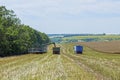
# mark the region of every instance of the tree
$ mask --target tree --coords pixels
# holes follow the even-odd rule
[[[36,42],[39,46],[40,45],[44,43],[48,43],[50,41],[48,37],[45,33],[42,33],[36,30],[35,30],[29,26],[22,24],[21,23],[20,19],[16,17],[16,14],[15,16],[14,11],[10,10],[8,10],[4,7],[6,6],[0,6],[0,56],[16,55],[22,54],[27,52],[25,51],[29,50],[27,49],[29,48],[36,44]]]

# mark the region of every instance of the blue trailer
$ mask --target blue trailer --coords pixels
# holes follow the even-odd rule
[[[83,52],[83,46],[77,45],[79,46],[74,46],[74,51],[75,53],[79,53],[82,54]]]

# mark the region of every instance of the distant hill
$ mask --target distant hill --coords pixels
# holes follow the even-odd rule
[[[105,33],[101,34],[47,34],[49,37],[54,36],[59,36],[57,37],[62,36],[66,37],[77,36],[95,36],[106,35]]]
[[[51,40],[52,41],[58,43],[64,43],[77,42],[96,42],[107,41],[120,40],[120,35],[118,34],[114,35],[116,34],[113,35],[113,34],[108,35],[104,34],[48,34],[48,35]]]

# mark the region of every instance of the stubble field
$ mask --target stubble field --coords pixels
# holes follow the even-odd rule
[[[72,44],[62,44],[58,45],[61,47],[61,53],[60,55],[54,54],[52,54],[52,47],[54,46],[50,46],[49,49],[48,53],[42,54],[29,54],[18,56],[8,57],[4,58],[0,58],[0,79],[3,80],[120,80],[120,55],[118,54],[108,54],[94,51],[94,50],[87,47],[84,47],[84,49],[83,54],[75,54],[73,50],[73,46],[77,44],[74,43]]]

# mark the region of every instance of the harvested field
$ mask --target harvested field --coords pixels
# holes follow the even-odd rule
[[[78,44],[80,44],[88,47],[93,49],[97,51],[109,53],[113,53],[120,54],[120,41],[112,41],[106,42],[108,41],[104,42],[83,42]]]
[[[44,54],[30,54],[18,56],[8,57],[4,58],[0,58],[0,80],[120,80],[120,55],[118,54],[104,54],[100,52],[97,52],[89,48],[85,47],[84,46],[84,50],[83,54],[75,54],[73,50],[73,46],[76,44],[62,44],[60,45],[61,49],[61,53],[60,55],[54,54],[52,54],[52,48],[51,50],[52,45],[49,49],[48,53]]]

